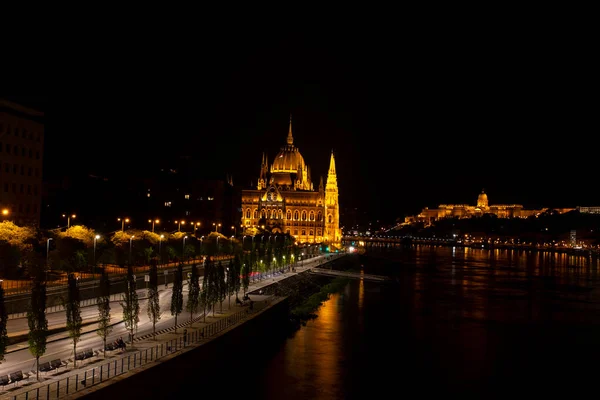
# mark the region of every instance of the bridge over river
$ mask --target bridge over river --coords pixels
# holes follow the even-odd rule
[[[370,274],[366,274],[362,272],[339,271],[325,268],[315,268],[310,268],[310,272],[322,275],[333,276],[341,276],[356,279],[361,279],[371,281],[383,282],[389,280],[389,278],[385,276]]]

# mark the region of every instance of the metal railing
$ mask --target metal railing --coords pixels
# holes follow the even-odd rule
[[[196,328],[187,334],[186,342],[182,334],[178,338],[165,341],[148,348],[134,352],[128,356],[89,368],[77,367],[83,371],[32,389],[12,395],[8,392],[1,397],[14,400],[45,399],[57,399],[64,398],[71,394],[123,374],[177,352],[192,344],[199,343],[246,319],[250,315],[265,308],[271,303],[271,299],[255,304],[252,310],[248,308],[220,319],[201,328]],[[200,322],[201,317],[197,317],[194,322]],[[35,375],[28,379],[35,378]]]

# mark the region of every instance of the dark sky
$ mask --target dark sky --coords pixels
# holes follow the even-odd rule
[[[149,41],[113,49],[108,53],[84,52],[74,67],[69,90],[58,91],[47,99],[47,160],[62,174],[77,168],[132,174],[155,165],[159,159],[187,154],[202,161],[207,176],[233,174],[234,184],[256,183],[263,150],[271,161],[286,139],[289,114],[293,117],[294,140],[312,171],[312,179],[317,185],[320,176],[326,176],[331,149],[335,151],[342,207],[367,208],[374,218],[388,220],[443,203],[475,203],[478,193],[485,188],[491,203],[518,203],[530,207],[573,207],[579,205],[600,205],[598,190],[597,122],[598,64],[585,41],[563,34],[541,34],[534,30],[427,31],[354,31],[248,34],[223,37],[216,34],[194,41]]]

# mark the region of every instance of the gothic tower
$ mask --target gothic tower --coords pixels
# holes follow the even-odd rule
[[[339,247],[341,243],[341,231],[339,225],[339,197],[335,164],[334,154],[332,149],[329,169],[325,189],[325,237],[328,243],[335,247]]]

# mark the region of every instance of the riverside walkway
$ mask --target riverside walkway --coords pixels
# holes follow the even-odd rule
[[[162,362],[191,349],[200,346],[257,314],[284,298],[255,294],[262,288],[336,259],[346,254],[341,254],[334,257],[316,257],[297,265],[294,272],[283,273],[249,284],[248,291],[252,306],[248,303],[242,305],[236,304],[234,295],[230,302],[226,298],[221,307],[219,303],[205,315],[201,312],[190,319],[188,312],[180,314],[178,324],[156,332],[156,336],[147,332],[136,337],[132,343],[128,341],[126,350],[93,351],[91,357],[77,361],[76,368],[71,360],[60,360],[68,363],[50,371],[39,373],[39,380],[36,379],[35,366],[29,371],[22,371],[23,379],[0,386],[0,399],[24,400],[35,399],[73,399],[82,397],[91,392]],[[163,314],[163,319],[172,319],[172,316]],[[69,341],[68,333],[64,332],[65,340]],[[77,349],[86,350],[85,346]],[[43,358],[52,357],[48,355]]]

